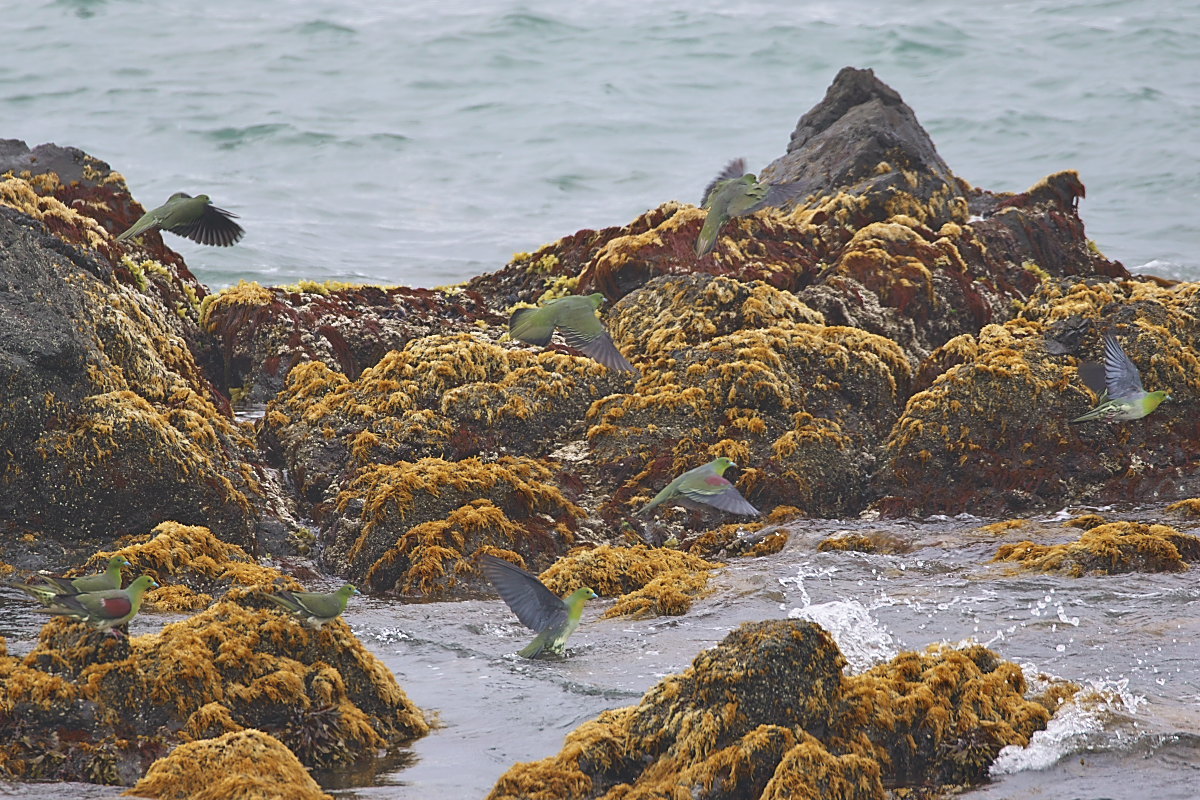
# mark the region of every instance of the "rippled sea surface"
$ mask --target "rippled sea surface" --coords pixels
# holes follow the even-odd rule
[[[1090,235],[1107,255],[1161,275],[1200,280],[1200,2],[1033,0],[969,4],[942,0],[800,3],[709,0],[510,2],[503,0],[296,0],[165,3],[148,0],[14,0],[4,3],[0,44],[0,137],[79,146],[124,173],[137,199],[153,208],[175,191],[204,192],[242,217],[249,235],[237,248],[219,251],[169,236],[204,282],[217,288],[244,278],[279,284],[302,278],[355,280],[429,286],[461,281],[578,229],[621,224],[666,200],[697,201],[708,180],[732,157],[742,155],[754,169],[782,154],[798,117],[818,101],[841,66],[871,67],[913,107],[952,169],[972,184],[996,190],[1022,190],[1053,170],[1078,168],[1089,191],[1081,210]]]

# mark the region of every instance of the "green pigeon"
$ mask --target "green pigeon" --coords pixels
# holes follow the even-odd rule
[[[732,483],[722,476],[730,466],[737,466],[731,459],[721,456],[706,464],[683,473],[674,479],[637,513],[644,515],[665,502],[681,505],[689,509],[702,510],[705,505],[730,513],[758,516],[760,512],[744,498]]]
[[[124,241],[149,230],[163,229],[205,245],[231,246],[244,236],[244,228],[232,221],[237,215],[212,205],[209,197],[204,194],[194,197],[182,192],[176,192],[163,205],[146,213],[127,230],[117,236],[117,241]]]
[[[61,596],[121,588],[121,568],[131,564],[124,556],[113,556],[108,563],[107,569],[101,573],[73,578],[50,576],[39,576],[41,583],[25,583],[5,580],[4,584],[22,591],[47,606]]]
[[[1100,393],[1096,407],[1071,421],[1073,423],[1093,420],[1112,421],[1116,420],[1125,421],[1140,419],[1155,410],[1169,395],[1164,391],[1145,392],[1139,371],[1127,355],[1115,335],[1110,330],[1103,334],[1104,344],[1104,390]],[[1086,362],[1080,369],[1081,376],[1090,388],[1097,389],[1096,368],[1092,362]]]
[[[138,613],[144,592],[160,585],[149,575],[142,575],[124,589],[117,588],[56,597],[47,607],[37,610],[43,613],[70,616],[85,622],[100,630],[109,630],[127,622]]]
[[[303,624],[314,629],[318,629],[343,613],[350,597],[361,593],[353,584],[347,583],[334,592],[329,593],[281,591],[274,594],[263,593],[264,597],[283,609],[297,616]]]
[[[533,659],[544,651],[561,656],[567,640],[578,626],[586,601],[597,596],[591,588],[580,588],[565,598],[560,598],[552,592],[534,575],[507,561],[485,553],[480,559],[480,568],[524,626],[538,632],[533,641],[518,653],[521,657]]]
[[[721,229],[729,219],[750,214],[765,207],[781,205],[795,192],[794,184],[773,184],[757,180],[754,174],[746,172],[744,159],[739,158],[732,160],[712,182],[706,187],[701,207],[708,212],[695,245],[696,256],[701,257],[710,252],[715,245]]]
[[[600,292],[585,296],[568,296],[547,301],[537,308],[522,308],[513,312],[510,319],[509,332],[511,336],[527,343],[543,346],[548,344],[556,327],[560,331],[569,346],[578,350],[612,370],[630,372],[638,371],[618,350],[597,316],[597,311],[606,299]]]

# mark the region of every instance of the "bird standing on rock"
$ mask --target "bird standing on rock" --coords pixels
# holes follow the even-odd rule
[[[711,251],[715,245],[721,229],[730,218],[748,215],[765,207],[779,205],[786,201],[794,192],[793,184],[773,184],[758,180],[754,174],[746,172],[744,159],[739,158],[730,162],[714,180],[706,187],[701,207],[708,212],[695,245],[696,257],[702,257]]]
[[[113,556],[109,561],[106,570],[101,573],[73,578],[53,576],[39,576],[41,583],[25,583],[13,581],[3,581],[5,585],[18,589],[45,605],[52,603],[60,597],[98,591],[121,588],[121,569],[131,564],[124,556]]]
[[[282,590],[274,594],[262,593],[263,597],[299,618],[302,623],[308,627],[318,629],[343,613],[350,597],[361,593],[353,584],[347,583],[333,593],[320,593]]]
[[[144,592],[160,585],[149,575],[142,575],[124,589],[117,588],[71,595],[60,595],[44,608],[36,609],[40,612],[74,617],[100,630],[110,630],[129,621],[139,612]]]
[[[527,343],[543,346],[548,345],[556,328],[561,332],[568,345],[578,350],[612,370],[630,372],[638,371],[618,350],[596,314],[606,298],[600,292],[585,296],[568,296],[547,301],[538,308],[522,308],[513,312],[510,319],[509,332],[511,336]]]
[[[705,505],[731,513],[757,516],[761,513],[744,498],[732,483],[722,476],[730,466],[737,466],[731,459],[721,456],[706,464],[683,473],[674,479],[637,513],[644,515],[666,501],[696,510],[702,510]]]
[[[1115,335],[1110,330],[1103,334],[1104,346],[1104,391],[1099,395],[1097,407],[1070,421],[1074,423],[1093,420],[1112,421],[1128,421],[1143,418],[1153,411],[1170,396],[1164,391],[1145,392],[1138,368],[1129,359]],[[1080,374],[1091,389],[1095,389],[1097,366],[1094,362],[1087,362],[1080,367]]]
[[[244,228],[232,221],[237,215],[212,205],[208,195],[204,194],[194,197],[182,192],[174,194],[161,206],[145,213],[134,225],[116,237],[117,241],[124,241],[149,230],[163,229],[205,245],[231,246],[244,236]]]
[[[567,640],[578,626],[586,601],[597,596],[593,590],[585,587],[578,589],[566,598],[559,598],[534,575],[507,561],[485,553],[480,558],[480,568],[521,622],[527,627],[537,632],[535,639],[517,654],[523,657],[533,659],[544,651],[561,656]]]

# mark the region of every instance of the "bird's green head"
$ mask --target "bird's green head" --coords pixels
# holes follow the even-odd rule
[[[1159,390],[1148,393],[1145,398],[1146,409],[1148,413],[1158,407],[1163,401],[1172,399],[1168,392]]]
[[[568,600],[569,601],[581,602],[595,598],[598,596],[590,587],[583,587],[576,590]]]
[[[346,583],[336,592],[338,594],[348,599],[351,595],[358,595],[362,594],[352,583]]]
[[[150,575],[142,575],[132,582],[127,591],[140,592],[155,588],[159,588],[160,584]]]
[[[205,203],[211,203],[209,196],[206,194],[201,194],[194,198]]]
[[[607,298],[601,293],[593,293],[588,296],[588,298],[596,310],[597,310],[603,305]]]
[[[131,566],[131,562],[124,556],[117,555],[110,558],[108,565],[110,569],[116,569]]]
[[[727,457],[722,456],[715,459],[712,463],[715,470],[721,475],[731,466],[735,467],[738,465]]]

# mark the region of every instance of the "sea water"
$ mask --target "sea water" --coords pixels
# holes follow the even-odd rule
[[[240,215],[247,237],[231,250],[208,248],[168,235],[200,278],[214,289],[244,279],[277,284],[304,278],[428,286],[459,282],[579,229],[620,225],[667,200],[699,202],[704,185],[732,157],[743,156],[754,171],[782,154],[798,118],[819,100],[841,66],[869,67],[904,96],[956,174],[980,188],[1018,192],[1059,169],[1078,169],[1089,192],[1080,209],[1090,236],[1105,254],[1132,268],[1175,278],[1200,280],[1200,3],[1060,0],[966,3],[949,0],[812,2],[408,0],[312,0],[161,2],[146,0],[0,0],[0,136],[80,147],[124,174],[137,200],[153,208],[174,192],[208,193],[218,205]]]

